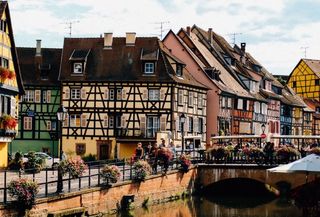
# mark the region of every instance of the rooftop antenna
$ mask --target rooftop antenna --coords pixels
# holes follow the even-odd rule
[[[307,56],[307,49],[310,47],[305,46],[303,47],[299,48],[305,50],[303,51],[304,53],[304,58],[308,57]]]
[[[166,29],[164,29],[164,24],[168,24],[171,22],[167,21],[159,21],[161,22],[156,22],[153,24],[159,24],[160,26],[159,30],[160,28],[160,34],[157,36],[160,36],[161,41],[162,39],[162,37],[165,30],[166,32]]]
[[[78,20],[75,21],[71,21],[63,23],[63,24],[67,25],[66,29],[69,29],[69,37],[73,36],[72,35],[72,28],[73,24],[81,22]]]
[[[230,33],[226,35],[233,37],[232,38],[232,44],[235,45],[236,43],[236,36],[238,35],[242,35],[242,33],[238,33],[234,32],[236,33]]]

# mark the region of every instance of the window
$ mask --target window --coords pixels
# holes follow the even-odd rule
[[[179,90],[178,93],[178,103],[179,105],[183,105],[183,90]]]
[[[51,131],[52,128],[51,121],[47,121],[46,126],[48,131]]]
[[[109,98],[110,100],[114,100],[115,90],[114,89],[110,89],[109,92]]]
[[[86,151],[86,144],[82,143],[77,143],[76,146],[76,154],[79,155],[84,155]]]
[[[10,114],[11,112],[11,99],[10,97],[1,95],[0,98],[0,102],[1,106],[0,108],[1,110],[0,109],[1,114]]]
[[[83,64],[78,62],[74,62],[76,63],[73,63],[73,73],[78,74],[84,73],[83,72]]]
[[[154,137],[156,136],[156,132],[158,132],[160,127],[159,121],[159,117],[155,116],[148,116],[147,119],[147,137]]]
[[[199,93],[198,96],[198,108],[202,108],[203,106],[203,95]]]
[[[71,99],[80,99],[81,93],[81,92],[80,88],[73,88],[75,89],[71,89]]]
[[[233,107],[232,106],[232,99],[231,98],[227,98],[228,105],[226,106],[229,108]]]
[[[156,101],[160,99],[159,94],[160,96],[160,90],[158,89],[149,89],[149,100],[154,101]]]
[[[176,75],[181,77],[182,76],[182,72],[183,68],[182,65],[178,64],[177,63],[176,71]]]
[[[80,127],[81,119],[80,114],[74,114],[70,115],[70,127]]]
[[[148,62],[144,64],[144,73],[149,74],[153,74],[154,72],[154,63]]]
[[[114,126],[114,118],[115,117],[111,116],[109,118],[109,128],[113,128]]]
[[[242,110],[243,108],[243,99],[238,99],[237,102],[237,109]]]
[[[23,97],[23,101],[28,102],[34,102],[34,91],[32,90],[27,90],[26,89],[25,94]]]
[[[5,58],[1,58],[1,66],[8,69],[9,67],[9,60]]]
[[[55,121],[51,121],[51,128],[54,132],[57,128],[57,122]]]
[[[116,100],[114,99],[118,100],[121,100],[122,98],[122,88],[111,88],[113,89],[109,89],[109,99],[112,100]]]
[[[5,20],[1,20],[0,25],[0,30],[4,32],[6,32],[6,28],[7,24]]]
[[[24,130],[32,130],[32,117],[24,117],[23,120],[23,126]]]
[[[198,131],[199,133],[203,133],[203,118],[198,118]]]
[[[257,102],[257,100],[254,104],[254,112],[256,113],[260,113],[260,102]]]
[[[188,105],[189,107],[193,107],[193,92],[189,91],[188,94]]]
[[[122,89],[116,89],[117,95],[117,100],[121,100],[122,98]]]
[[[296,86],[296,81],[293,81],[292,83],[292,87],[295,88]]]
[[[189,117],[189,123],[188,121],[189,127],[189,132],[193,132],[193,117]]]
[[[318,85],[320,84],[320,80],[318,79],[315,80],[315,85],[319,86]]]
[[[105,115],[103,121],[103,127],[108,127],[108,117],[109,116]]]

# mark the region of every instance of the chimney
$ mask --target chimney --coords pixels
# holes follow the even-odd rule
[[[245,53],[246,43],[241,43],[241,50],[244,54]]]
[[[190,25],[189,27],[188,25],[186,30],[188,35],[190,36],[191,30]]]
[[[104,49],[112,49],[113,35],[113,33],[104,33]]]
[[[130,32],[126,33],[126,46],[134,46],[135,44],[136,37],[136,33],[134,32]]]
[[[42,40],[38,39],[36,41],[36,54],[34,55],[38,56],[41,56],[41,41]]]
[[[212,36],[213,36],[212,32],[212,28],[209,28],[208,31],[208,40],[211,45],[212,42]]]

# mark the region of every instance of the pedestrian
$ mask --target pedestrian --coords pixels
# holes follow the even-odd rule
[[[152,153],[152,146],[150,142],[147,147],[146,147],[144,152],[145,158],[146,159],[150,159],[150,157]]]
[[[169,148],[173,155],[173,158],[176,158],[176,151],[175,146],[172,140],[171,139],[169,146]]]
[[[144,153],[144,151],[142,147],[142,143],[140,141],[137,145],[137,148],[135,150],[135,160],[138,160],[143,159]]]
[[[161,143],[159,144],[159,148],[166,147],[165,140],[164,138],[161,138]]]

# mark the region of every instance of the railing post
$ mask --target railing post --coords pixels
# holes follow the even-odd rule
[[[45,181],[46,179],[45,184],[45,195],[47,198],[48,192],[48,168],[46,168],[45,173]]]
[[[7,181],[6,183],[7,179],[7,172],[5,169],[4,174],[4,201],[2,202],[6,203],[7,201]]]
[[[82,176],[80,174],[79,181],[79,190],[81,190],[81,178]]]
[[[68,180],[68,190],[70,193],[71,189],[71,182],[70,173],[69,171]],[[62,181],[63,183],[63,180]]]

